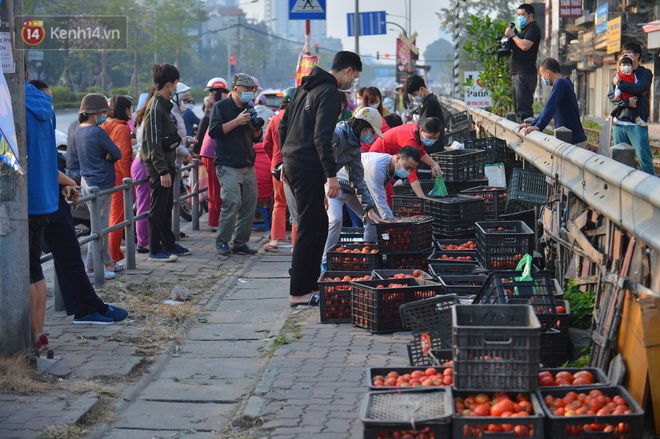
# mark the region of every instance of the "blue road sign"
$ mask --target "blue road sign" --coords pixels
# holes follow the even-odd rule
[[[289,20],[326,20],[326,0],[289,0]]]
[[[359,32],[360,36],[375,35],[382,35],[387,33],[386,24],[386,11],[374,11],[372,12],[363,12],[359,13]],[[347,16],[348,32],[348,36],[354,36],[355,14],[353,13],[348,13]]]

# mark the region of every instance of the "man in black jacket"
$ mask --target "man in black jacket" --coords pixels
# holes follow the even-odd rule
[[[436,152],[444,151],[444,139],[445,123],[443,111],[438,99],[435,94],[430,91],[426,86],[424,79],[418,75],[411,75],[404,83],[403,88],[407,94],[411,96],[414,103],[418,105],[419,121],[420,123],[427,118],[432,117],[438,118],[440,123],[440,136],[436,141],[425,146],[425,151],[430,154]]]
[[[208,133],[211,138],[215,139],[215,155],[214,162],[221,189],[222,206],[216,238],[216,249],[220,254],[227,255],[234,253],[251,255],[257,252],[246,244],[250,237],[257,203],[258,191],[254,163],[256,155],[252,145],[262,137],[261,126],[255,126],[251,121],[251,114],[245,109],[253,108],[250,104],[258,87],[251,76],[245,73],[236,73],[232,79],[232,90],[228,97],[215,104],[211,113]],[[230,250],[229,244],[233,234],[233,243]]]
[[[318,305],[317,283],[324,246],[328,231],[328,219],[324,205],[324,184],[328,184],[327,197],[332,198],[338,196],[340,188],[336,175],[336,162],[333,151],[332,138],[337,119],[341,109],[341,90],[349,89],[362,72],[362,64],[359,56],[353,52],[341,51],[336,54],[329,73],[316,66],[297,89],[279,125],[280,142],[283,158],[283,174],[294,194],[298,211],[298,230],[292,260],[290,292],[291,307],[300,304]]]

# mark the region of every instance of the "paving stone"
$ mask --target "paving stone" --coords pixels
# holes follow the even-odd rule
[[[158,429],[150,430],[116,428],[106,433],[104,439],[179,439],[183,438],[188,439],[217,439],[218,437],[216,433],[212,432],[202,432],[191,430],[183,430],[179,429],[175,430],[164,430]]]
[[[113,424],[115,429],[143,429],[167,431],[185,431],[189,430],[198,431],[210,431],[217,430],[226,426],[234,409],[233,404],[197,404],[170,402],[159,402],[138,400],[131,405],[130,413],[128,413]]]

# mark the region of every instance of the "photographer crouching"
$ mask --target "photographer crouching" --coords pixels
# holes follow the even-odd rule
[[[262,136],[263,119],[257,116],[256,112],[251,104],[258,86],[247,73],[238,73],[233,76],[231,93],[225,98],[215,104],[210,117],[209,136],[215,140],[215,155],[214,162],[221,187],[221,197],[223,201],[216,238],[216,248],[219,254],[228,255],[232,253],[251,255],[257,251],[247,245],[250,237],[257,203],[258,193],[254,162],[256,156],[253,146]]]

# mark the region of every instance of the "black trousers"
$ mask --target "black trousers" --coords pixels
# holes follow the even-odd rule
[[[155,254],[163,250],[167,251],[173,249],[176,243],[174,234],[172,229],[173,190],[172,186],[166,188],[161,185],[159,176],[155,176],[148,170],[150,189],[150,208],[148,217],[149,225],[149,247],[150,253]],[[172,182],[174,182],[173,173],[171,173]]]
[[[511,76],[512,78],[513,103],[516,113],[523,123],[526,118],[534,117],[533,106],[534,94],[537,84],[538,78],[536,73],[532,74],[515,74]]]
[[[49,220],[44,231],[44,238],[53,255],[54,265],[67,315],[78,314],[86,315],[98,311],[105,311],[105,305],[101,298],[97,295],[87,275],[80,251],[70,207],[60,194],[58,210],[49,215]]]
[[[290,296],[300,296],[318,290],[317,282],[320,276],[322,256],[328,232],[328,219],[324,204],[325,192],[325,174],[322,168],[306,169],[285,164],[284,169],[285,176],[294,194],[298,211],[298,223],[296,241],[293,251],[290,290]]]

